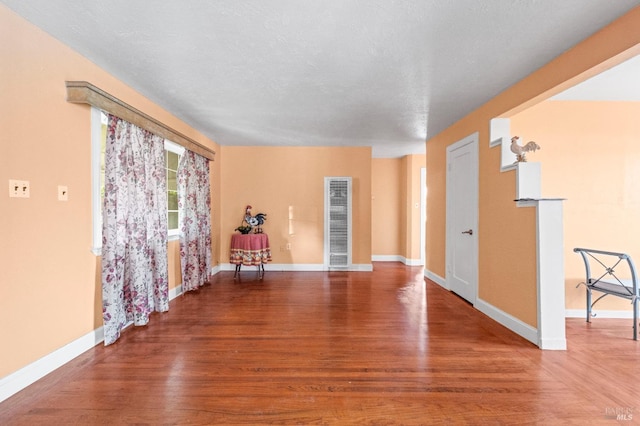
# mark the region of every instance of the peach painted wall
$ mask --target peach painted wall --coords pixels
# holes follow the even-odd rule
[[[228,263],[230,238],[235,228],[241,224],[246,204],[253,207],[253,214],[262,212],[267,214],[267,220],[263,228],[269,236],[274,264],[324,264],[324,176],[352,176],[353,201],[352,260],[354,264],[371,264],[371,149],[367,147],[235,147],[225,146],[220,149],[224,160],[221,164],[221,197],[222,203],[221,226],[221,263]],[[287,244],[291,244],[291,250],[286,249]]]
[[[373,159],[372,168],[372,203],[373,240],[372,255],[400,256],[408,260],[420,260],[420,169],[425,166],[425,155],[409,155],[401,158],[383,159]],[[419,203],[417,208],[414,203]]]
[[[212,255],[211,259],[212,267],[216,272],[220,265],[221,251],[221,213],[222,209],[221,194],[222,179],[221,172],[221,165],[223,161],[223,154],[220,146],[216,150],[216,158],[214,162],[210,162],[211,196],[211,206],[212,248]]]
[[[405,205],[407,220],[406,218],[405,239],[405,257],[416,262],[420,260],[420,232],[421,228],[420,223],[420,212],[421,190],[420,186],[421,168],[426,166],[426,155],[408,155],[405,158],[406,167],[405,180],[406,192]]]
[[[584,265],[581,257],[573,252],[574,246],[626,252],[640,265],[640,246],[637,241],[640,234],[640,192],[637,187],[640,179],[640,102],[607,102],[545,101],[511,117],[511,128],[514,135],[521,135],[524,141],[534,139],[541,145],[542,149],[529,157],[529,161],[541,162],[542,172],[542,196],[568,198],[564,203],[564,228],[566,291],[566,308],[585,310],[585,291],[583,287],[576,289],[576,285],[584,279]],[[599,309],[632,311],[628,301],[619,298],[607,297],[595,306]]]
[[[92,254],[90,134],[90,107],[66,102],[65,80],[86,80],[186,135],[219,151],[217,145],[78,54],[0,5],[0,90],[0,180],[6,191],[0,197],[0,232],[3,242],[0,247],[0,341],[5,350],[0,351],[0,378],[16,371],[101,326],[101,305],[99,283],[99,258]],[[9,198],[6,190],[10,178],[30,181],[32,196],[28,199]],[[57,202],[57,185],[68,185],[69,202]],[[169,274],[174,281],[177,276],[175,269]],[[174,249],[169,262],[176,262]]]
[[[404,248],[400,244],[401,222],[400,209],[401,211],[403,181],[401,183],[402,159],[398,158],[382,159],[375,157],[372,161],[372,254],[389,256],[400,255],[404,256]]]
[[[535,212],[534,208],[516,208],[513,199],[515,195],[514,171],[500,173],[500,151],[489,147],[489,123],[492,118],[509,117],[587,78],[636,54],[640,48],[640,8],[639,6],[506,90],[453,125],[427,141],[427,185],[429,189],[427,205],[427,270],[445,278],[445,257],[446,147],[474,133],[479,132],[479,196],[479,272],[478,295],[480,299],[533,327],[537,327]]]
[[[408,240],[408,235],[407,228],[410,226],[411,222],[409,215],[411,211],[407,209],[410,196],[410,188],[407,184],[410,174],[408,157],[406,156],[401,159],[400,182],[401,182],[400,193],[400,208],[399,212],[400,216],[400,244],[402,256],[406,258],[407,252],[407,248],[410,244],[410,240]]]
[[[446,136],[441,143],[434,139],[427,142],[426,168],[427,172],[427,213],[426,236],[426,260],[425,269],[431,273],[443,279],[446,279],[445,266],[446,262],[445,255],[446,230],[445,226],[446,222],[446,149],[447,141]]]

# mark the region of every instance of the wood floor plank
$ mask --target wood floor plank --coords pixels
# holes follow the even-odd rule
[[[486,317],[463,300],[422,277],[422,269],[394,263],[375,263],[373,273],[317,272],[267,272],[263,280],[258,280],[255,271],[243,270],[239,280],[233,280],[233,272],[220,272],[207,287],[172,300],[169,313],[152,315],[148,326],[126,329],[118,342],[108,347],[97,346],[0,404],[0,425],[171,424],[553,424],[606,424],[616,420],[617,412],[632,416],[631,422],[640,422],[639,343],[631,340],[630,320],[596,319],[588,325],[583,319],[567,319],[568,351],[543,351]]]

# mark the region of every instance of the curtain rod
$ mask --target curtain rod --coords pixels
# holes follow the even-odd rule
[[[106,112],[119,117],[155,134],[178,144],[213,161],[215,157],[215,151],[208,147],[169,127],[157,120],[86,81],[66,81],[67,97],[67,102],[89,104]]]

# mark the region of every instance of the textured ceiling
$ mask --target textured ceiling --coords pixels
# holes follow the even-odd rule
[[[200,0],[85,0],[78,2],[55,0],[0,0],[5,5],[222,145],[262,145],[373,146],[373,157],[394,157],[425,151],[425,139],[438,133],[486,101],[640,3],[640,0],[396,0],[334,0],[312,1],[290,0]]]

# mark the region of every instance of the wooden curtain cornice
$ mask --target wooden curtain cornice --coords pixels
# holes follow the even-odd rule
[[[165,125],[157,120],[86,81],[66,81],[67,95],[67,101],[73,103],[83,103],[91,105],[113,115],[117,116],[155,134],[178,144],[210,160],[214,160],[215,155],[215,151],[181,133]]]

